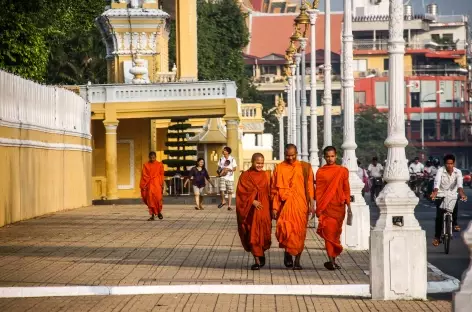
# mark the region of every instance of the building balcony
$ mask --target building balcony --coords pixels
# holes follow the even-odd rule
[[[280,92],[284,91],[286,83],[284,77],[280,76],[272,75],[262,75],[258,77],[253,77],[252,79],[258,90],[264,92]],[[332,75],[332,90],[341,90],[341,75]],[[321,74],[317,74],[317,89],[320,90],[324,89],[324,76]],[[306,89],[310,90],[311,77],[308,73],[305,77],[305,81]]]
[[[262,104],[241,104],[241,121],[243,128],[243,133],[253,133],[262,134],[264,131],[264,119],[262,115],[263,111],[263,107]]]
[[[183,83],[179,82],[171,83],[143,84],[119,84],[99,85],[81,86],[80,91],[81,96],[91,103],[124,102],[122,103],[137,102],[179,101],[186,100],[202,100],[217,99],[236,98],[236,86],[234,82],[230,81],[215,81],[203,82],[193,82]]]
[[[429,49],[436,51],[449,51],[466,50],[468,45],[466,41],[457,40],[457,41],[446,44],[439,44],[431,40],[426,41],[414,41],[406,42],[405,45],[406,49],[416,50],[420,50]],[[388,39],[355,39],[353,45],[353,50],[388,50]]]

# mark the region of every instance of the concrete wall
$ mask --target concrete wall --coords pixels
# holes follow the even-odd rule
[[[91,165],[90,126],[90,110],[88,104],[81,98],[72,92],[59,88],[43,86],[7,73],[0,70],[0,170],[2,178],[0,180],[0,226],[57,211],[91,205]]]

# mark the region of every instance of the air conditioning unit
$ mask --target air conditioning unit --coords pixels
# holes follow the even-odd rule
[[[380,76],[380,71],[377,69],[369,69],[369,70],[368,74],[371,75]]]
[[[382,77],[388,77],[389,75],[389,71],[383,71],[382,73]]]
[[[367,75],[367,73],[365,72],[359,72],[359,77],[361,78],[365,78]]]

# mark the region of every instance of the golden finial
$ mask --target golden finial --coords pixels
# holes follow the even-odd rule
[[[305,2],[304,1],[300,9],[300,13],[295,19],[295,23],[298,25],[306,25],[310,24],[310,20],[309,15],[305,12],[307,11],[307,7]]]
[[[293,42],[298,41],[298,39],[302,37],[302,34],[301,34],[299,26],[296,23],[295,26],[295,30],[293,34],[290,38],[291,41]]]
[[[312,8],[314,9],[318,9],[319,5],[319,0],[314,0],[313,3]]]
[[[297,49],[294,44],[294,41],[290,41],[290,45],[289,46],[285,52],[286,52],[286,55],[290,55],[290,60],[291,58],[292,57],[295,52],[296,54]]]
[[[278,116],[283,116],[283,114],[285,110],[285,103],[283,99],[283,94],[280,94],[277,101],[276,106],[276,111]]]

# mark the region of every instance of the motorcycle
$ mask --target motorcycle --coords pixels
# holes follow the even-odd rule
[[[410,178],[408,184],[410,188],[415,194],[418,198],[421,196],[422,187],[424,180],[423,174],[421,173],[410,173]]]

